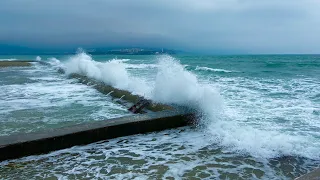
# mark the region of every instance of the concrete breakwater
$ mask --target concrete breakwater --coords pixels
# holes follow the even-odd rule
[[[88,77],[78,74],[72,74],[68,77],[78,79],[80,83],[81,83],[92,86],[100,92],[104,94],[109,95],[116,99],[119,103],[129,106],[137,102],[142,97],[137,95],[133,95],[133,94],[127,91],[118,89],[104,83]],[[0,67],[29,66],[31,66],[33,62],[40,63],[38,64],[45,65],[50,65],[49,63],[42,61],[35,61],[29,60],[19,61],[15,60],[13,61],[0,61]],[[154,103],[152,102],[145,108],[148,110],[155,112],[166,110],[172,110],[174,109],[170,106],[158,103]],[[60,68],[57,72],[64,73],[64,70]]]
[[[182,110],[177,110],[173,111],[167,111],[135,115],[105,120],[103,121],[83,124],[55,129],[51,129],[44,132],[38,132],[5,136],[0,137],[0,161],[18,158],[31,155],[39,154],[71,147],[78,145],[83,145],[99,141],[118,137],[163,130],[185,126],[192,122],[193,117],[192,113],[189,113]]]
[[[3,67],[8,67],[23,66],[21,67],[25,66],[29,66],[33,65],[30,63],[35,61],[0,61],[0,68]]]
[[[320,168],[318,168],[314,170],[295,179],[296,180],[320,180]]]
[[[149,106],[146,107],[147,111],[143,114],[128,116],[100,121],[98,122],[93,122],[66,127],[46,130],[47,131],[18,134],[0,137],[0,161],[18,158],[26,156],[40,154],[67,148],[78,145],[83,145],[99,141],[118,137],[163,130],[185,126],[193,122],[194,117],[193,113],[183,108],[176,108],[167,105],[154,103],[151,102]],[[69,78],[76,78],[81,83],[89,85],[96,89],[101,93],[110,95],[117,101],[125,103],[136,103],[141,96],[134,95],[127,91],[118,89],[96,80],[77,74],[72,74]],[[21,63],[29,63],[31,66],[33,61],[25,61]],[[12,63],[19,67],[19,63]]]
[[[119,103],[124,103],[124,104],[128,102],[132,104],[136,103],[142,97],[137,95],[132,94],[128,91],[115,88],[100,81],[95,80],[82,75],[76,74],[71,74],[69,77],[78,79],[81,83],[89,85],[96,89],[100,92],[104,94],[112,96],[112,97],[117,99]],[[146,108],[148,110],[155,112],[167,110],[171,110],[175,109],[171,106],[163,104],[151,102]]]

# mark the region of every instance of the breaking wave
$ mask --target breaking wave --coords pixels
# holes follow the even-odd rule
[[[91,56],[83,52],[81,52],[69,58],[67,62],[64,65],[65,70],[66,74],[77,73],[84,75],[88,77],[93,78],[120,89],[128,90],[135,94],[143,95],[150,94],[145,81],[141,79],[130,76],[126,69],[126,67],[123,62],[116,59],[104,62],[97,62],[93,60]]]
[[[124,66],[128,69],[142,69],[151,68],[153,69],[158,67],[158,65],[154,64],[127,64]]]
[[[219,72],[230,73],[234,71],[231,71],[223,69],[217,69],[206,67],[201,67],[197,66],[195,70],[201,70],[206,71]]]
[[[14,61],[18,59],[13,58],[3,58],[5,59],[0,59],[0,61]]]
[[[79,73],[104,82],[118,88],[128,90],[135,94],[143,95],[158,102],[188,106],[198,110],[202,114],[200,124],[202,125],[200,131],[210,136],[208,139],[211,143],[216,143],[230,150],[245,154],[249,154],[256,157],[269,158],[284,156],[299,156],[311,158],[319,158],[320,154],[318,150],[320,145],[316,138],[309,136],[308,137],[283,130],[266,129],[262,122],[258,127],[246,122],[250,120],[241,118],[241,114],[236,110],[224,105],[224,98],[220,94],[219,90],[211,83],[200,83],[196,75],[189,71],[176,59],[168,55],[164,55],[158,56],[158,63],[154,65],[158,70],[155,78],[151,83],[143,77],[136,77],[130,74],[127,70],[131,66],[123,61],[116,60],[112,60],[105,62],[97,62],[93,60],[91,56],[83,52],[71,57],[64,65],[67,74],[74,73]],[[230,72],[232,71],[217,69],[213,69],[205,67],[197,67],[198,70],[204,70]]]

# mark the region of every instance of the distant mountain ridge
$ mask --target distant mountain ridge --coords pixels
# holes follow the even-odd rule
[[[97,55],[148,55],[167,54],[176,54],[182,51],[177,51],[169,49],[151,48],[89,48],[85,48],[84,51],[90,53],[88,54]],[[58,54],[62,55],[67,54],[74,54],[77,50],[72,48],[64,49],[57,49],[59,48],[51,49],[32,48],[20,46],[15,46],[3,44],[0,44],[0,54],[3,55],[10,55],[14,54],[19,55],[19,54],[24,55],[53,55]]]

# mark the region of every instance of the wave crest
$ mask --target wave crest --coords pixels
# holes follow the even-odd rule
[[[97,62],[93,60],[91,56],[83,52],[81,52],[69,58],[65,64],[65,68],[66,74],[77,73],[99,80],[105,83],[120,89],[128,90],[135,94],[144,95],[148,88],[144,81],[140,79],[130,76],[127,71],[124,63],[115,59],[105,62]]]
[[[223,69],[217,69],[206,67],[201,67],[197,66],[195,70],[201,70],[206,71],[219,72],[230,73],[234,71],[231,71]]]
[[[79,73],[104,82],[118,88],[128,90],[136,94],[143,95],[155,101],[170,104],[176,104],[190,107],[195,109],[202,114],[200,124],[202,128],[199,130],[207,135],[209,142],[225,147],[229,150],[251,155],[257,157],[270,158],[289,155],[293,155],[314,158],[320,155],[316,147],[320,146],[315,138],[308,138],[285,131],[265,128],[263,122],[255,126],[249,123],[247,118],[240,118],[244,114],[224,105],[224,99],[220,94],[219,90],[212,84],[200,83],[196,75],[185,68],[178,60],[171,56],[167,55],[158,56],[158,63],[154,65],[159,69],[154,80],[144,77],[135,77],[127,71],[128,63],[112,60],[103,63],[94,61],[91,56],[84,53],[79,53],[69,59],[66,65],[66,73]],[[204,67],[197,67],[199,71],[202,69],[216,71],[218,70]],[[313,145],[309,145],[311,141]],[[222,70],[228,72],[232,71]]]

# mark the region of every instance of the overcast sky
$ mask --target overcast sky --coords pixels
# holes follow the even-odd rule
[[[198,52],[233,53],[320,53],[320,0],[0,0],[0,43],[33,47],[105,47],[128,46],[153,47],[164,47]]]

